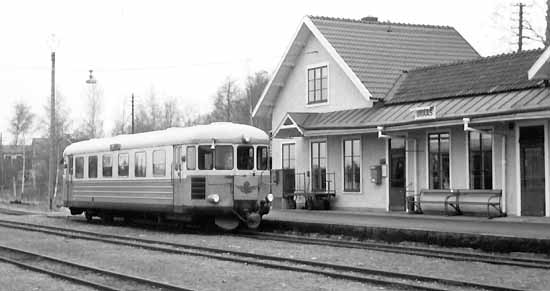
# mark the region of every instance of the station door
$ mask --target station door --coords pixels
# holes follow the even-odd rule
[[[520,153],[520,167],[521,189],[521,216],[545,216],[545,167],[544,134],[544,126],[529,126],[527,127],[520,127],[520,135],[519,139]]]
[[[390,211],[405,211],[406,189],[406,162],[405,139],[397,138],[389,139],[389,207]]]

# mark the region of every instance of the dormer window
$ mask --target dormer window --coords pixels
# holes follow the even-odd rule
[[[325,66],[316,67],[308,69],[308,104],[326,103],[328,99],[328,68],[325,64]]]

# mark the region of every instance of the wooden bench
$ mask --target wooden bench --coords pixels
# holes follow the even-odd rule
[[[449,216],[449,206],[453,208],[455,214],[459,214],[458,201],[458,191],[451,189],[421,189],[419,197],[418,202],[416,203],[419,213],[423,213],[422,206],[424,204],[436,204],[444,206],[445,214]]]
[[[471,189],[458,189],[458,203],[457,212],[462,215],[462,211],[459,206],[466,205],[475,205],[486,206],[487,210],[487,214],[488,218],[492,218],[490,210],[491,210],[491,207],[498,211],[498,216],[502,216],[503,214],[501,207],[502,190],[493,190]]]

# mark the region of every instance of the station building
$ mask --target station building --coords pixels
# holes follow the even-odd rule
[[[304,18],[253,112],[255,116],[272,116],[272,135],[273,169],[293,168],[296,174],[295,185],[303,184],[307,191],[335,192],[333,208],[354,210],[405,211],[407,197],[416,196],[424,189],[493,189],[502,192],[501,207],[505,214],[515,216],[550,216],[549,122],[550,118],[550,50],[534,50],[482,58],[469,43],[452,27],[379,22],[374,17],[357,20],[309,16]]]

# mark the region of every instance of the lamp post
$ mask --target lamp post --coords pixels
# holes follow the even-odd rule
[[[55,51],[57,47],[58,43],[54,35],[52,35],[50,39],[49,45],[51,52],[51,61],[52,65],[51,70],[51,88],[50,111],[50,134],[49,138],[50,144],[49,167],[48,191],[49,199],[49,209],[53,210],[54,184],[56,172],[55,169],[56,164],[55,157],[55,148],[56,150],[55,141],[56,128],[55,123]]]

